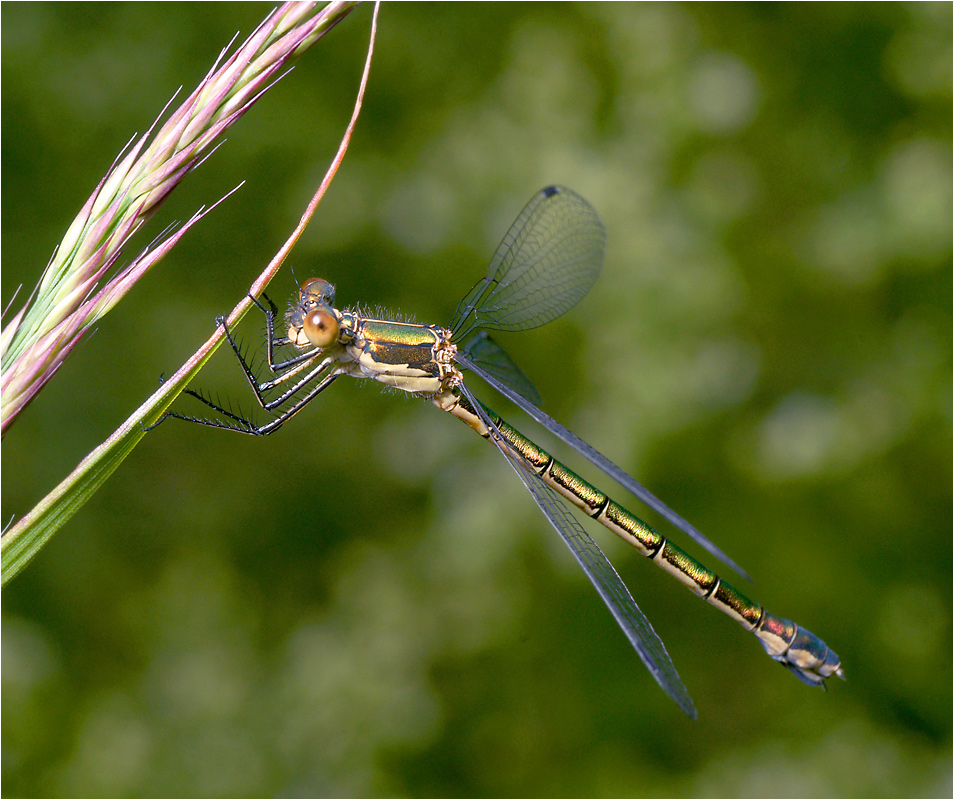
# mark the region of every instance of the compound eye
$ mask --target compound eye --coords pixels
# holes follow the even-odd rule
[[[299,295],[300,301],[300,305],[306,307],[310,305],[323,302],[329,305],[333,305],[335,293],[334,287],[326,280],[318,278],[311,278],[302,284]]]
[[[338,337],[339,328],[337,320],[333,314],[326,307],[313,310],[305,315],[302,328],[308,340],[313,345],[320,348],[328,347],[336,341]]]

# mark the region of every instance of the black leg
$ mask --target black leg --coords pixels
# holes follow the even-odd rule
[[[200,401],[225,419],[219,420],[202,418],[171,412],[164,413],[154,424],[143,428],[147,432],[167,419],[173,418],[217,428],[232,430],[251,435],[267,435],[280,427],[343,373],[335,371],[325,375],[336,363],[332,358],[325,358],[315,365],[323,351],[317,348],[282,362],[274,361],[274,346],[289,343],[284,339],[275,339],[274,321],[278,313],[277,306],[264,294],[266,305],[250,295],[252,302],[265,314],[266,322],[267,352],[268,368],[278,377],[268,381],[260,381],[245,357],[229,328],[225,317],[216,318],[216,323],[222,326],[223,332],[244,373],[260,405],[267,411],[277,413],[276,417],[263,425],[258,425],[250,418],[231,411],[198,392],[188,389],[183,392]],[[266,394],[303,372],[304,376],[276,398],[268,401]],[[287,408],[281,409],[308,386],[310,391]]]
[[[231,421],[215,420],[184,415],[174,412],[167,412],[152,425],[144,428],[147,433],[167,419],[174,418],[219,429],[230,430],[250,435],[267,435],[275,431],[296,414],[316,396],[342,374],[334,373],[324,378],[306,395],[280,414],[274,419],[263,425],[257,425],[250,419],[234,413],[213,402],[199,393],[188,389],[183,392],[197,399]]]

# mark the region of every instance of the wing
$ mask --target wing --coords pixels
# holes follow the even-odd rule
[[[530,329],[544,324],[563,314],[578,302],[591,288],[601,269],[605,244],[605,231],[597,213],[587,201],[571,190],[558,186],[550,186],[540,191],[524,208],[498,247],[485,275],[460,302],[451,325],[455,342],[463,342],[479,328],[513,331]]]
[[[566,544],[654,678],[667,694],[694,720],[697,716],[695,707],[662,642],[603,552],[569,512],[557,494],[496,436],[490,438],[507,459],[530,493],[537,505]],[[461,384],[459,389],[490,431],[495,429],[493,423],[465,385]]]
[[[459,352],[455,358],[462,366],[472,371],[513,402],[547,430],[570,446],[639,499],[685,533],[698,544],[746,579],[751,580],[745,571],[691,524],[656,497],[650,491],[590,445],[541,410],[492,374]]]
[[[503,349],[493,341],[485,331],[481,331],[463,347],[462,351],[469,361],[478,365],[486,372],[517,393],[529,402],[538,406],[543,403],[539,394],[528,378]]]

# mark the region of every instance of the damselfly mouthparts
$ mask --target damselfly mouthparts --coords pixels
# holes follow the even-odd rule
[[[606,234],[596,211],[581,197],[567,188],[552,186],[541,190],[522,211],[497,249],[486,274],[460,302],[450,328],[370,318],[355,310],[336,309],[334,288],[322,278],[306,280],[286,318],[287,331],[276,335],[277,310],[272,301],[252,299],[265,315],[269,380],[260,380],[242,354],[223,318],[218,319],[261,406],[275,416],[260,426],[194,392],[188,392],[223,416],[210,420],[169,412],[160,420],[171,417],[254,435],[273,433],[341,375],[371,379],[427,399],[458,418],[495,445],[516,472],[547,519],[563,539],[655,679],[686,713],[695,718],[696,710],[663,645],[605,555],[563,504],[562,497],[615,533],[700,596],[755,634],[769,655],[809,685],[822,685],[831,674],[844,678],[839,658],[818,636],[767,611],[507,424],[470,392],[461,369],[477,375],[703,547],[741,574],[741,570],[700,532],[612,462],[539,409],[540,398],[527,377],[489,336],[487,330],[520,331],[543,325],[569,310],[590,290],[601,268]],[[276,361],[275,347],[293,346],[295,356]]]

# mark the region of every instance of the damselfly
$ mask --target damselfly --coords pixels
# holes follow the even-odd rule
[[[582,197],[561,186],[542,189],[525,207],[497,249],[486,274],[460,302],[450,328],[366,317],[359,309],[338,310],[333,286],[318,277],[305,282],[286,316],[287,333],[276,335],[277,307],[266,297],[252,299],[265,316],[268,367],[273,377],[261,381],[243,355],[223,317],[218,320],[261,406],[275,417],[261,426],[193,391],[186,392],[218,412],[223,419],[203,419],[171,412],[159,420],[171,417],[254,435],[272,434],[341,375],[371,379],[432,401],[437,407],[457,417],[497,447],[525,485],[537,505],[562,538],[657,682],[686,713],[695,718],[696,710],[659,637],[602,551],[563,504],[561,497],[615,533],[700,596],[755,634],[769,655],[809,685],[822,685],[832,674],[844,678],[839,658],[822,640],[804,628],[768,612],[502,420],[500,416],[476,399],[463,379],[462,368],[477,375],[703,547],[741,574],[741,570],[700,532],[612,462],[539,409],[540,398],[527,377],[489,336],[487,330],[520,331],[543,325],[568,311],[590,290],[602,266],[606,232],[596,212]],[[276,347],[291,346],[296,354],[284,360],[275,359]]]

